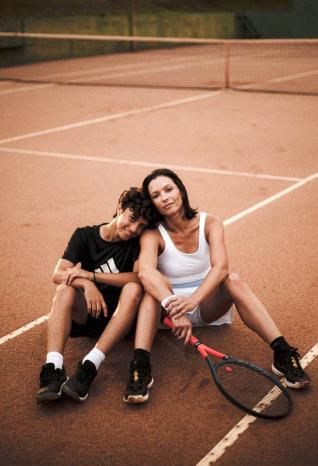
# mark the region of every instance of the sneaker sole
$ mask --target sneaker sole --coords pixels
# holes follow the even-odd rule
[[[63,391],[64,386],[66,383],[68,379],[68,377],[63,384],[62,384],[59,392],[49,392],[37,393],[36,396],[36,401],[39,403],[51,402],[61,398]]]
[[[293,383],[288,381],[283,373],[277,369],[273,364],[272,367],[272,372],[276,375],[283,377],[285,385],[290,388],[296,389],[300,389],[308,387],[310,385],[310,381],[299,382]]]
[[[147,395],[131,395],[127,397],[128,398],[123,397],[123,401],[126,403],[131,404],[139,404],[143,403],[148,400],[149,396],[149,393],[145,394]],[[154,379],[152,378],[150,382],[147,386],[148,391],[154,384]]]
[[[88,396],[88,392],[84,397],[79,396],[76,392],[71,389],[66,385],[64,383],[63,390],[64,394],[65,394],[71,398],[78,402],[82,402],[86,400]]]

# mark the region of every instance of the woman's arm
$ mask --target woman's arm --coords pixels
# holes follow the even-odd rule
[[[141,251],[138,262],[139,270],[139,277],[145,288],[149,293],[160,302],[164,299],[172,295],[172,290],[164,276],[157,270],[157,259],[160,246],[160,237],[158,232],[153,230],[147,230],[142,234],[140,242],[141,246]],[[185,344],[189,343],[192,333],[192,325],[187,316],[182,315],[180,318],[172,318],[173,323],[175,326],[174,334],[180,339],[184,338]]]
[[[157,269],[157,260],[160,244],[160,240],[159,233],[155,230],[148,230],[141,234],[140,240],[141,250],[138,261],[139,269],[139,277],[145,289],[155,298],[160,302],[165,298],[171,295],[172,293],[171,289],[163,276]]]
[[[176,299],[169,304],[168,309],[171,316],[177,317],[192,310],[206,299],[227,277],[229,267],[224,238],[224,228],[222,223],[217,217],[207,217],[205,230],[206,238],[209,245],[211,269],[200,286],[197,289],[190,297]]]

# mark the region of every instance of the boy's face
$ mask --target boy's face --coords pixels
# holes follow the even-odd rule
[[[133,211],[129,208],[127,208],[123,211],[120,207],[118,210],[117,222],[118,234],[121,240],[125,241],[131,239],[140,235],[145,227],[147,227],[148,223],[142,216],[135,220],[134,221],[133,216]]]

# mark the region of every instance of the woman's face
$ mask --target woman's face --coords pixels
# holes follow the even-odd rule
[[[159,176],[150,182],[148,189],[149,194],[152,201],[157,210],[164,216],[170,216],[175,214],[182,210],[183,206],[183,202],[181,194],[179,189],[172,179],[168,177],[164,176]]]
[[[119,207],[117,217],[117,224],[118,234],[121,240],[126,241],[135,237],[139,236],[143,230],[147,226],[147,222],[144,218],[140,217],[134,221],[133,212],[130,208],[126,208],[123,212]]]

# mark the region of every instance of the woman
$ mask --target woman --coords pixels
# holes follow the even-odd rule
[[[310,380],[300,365],[297,350],[288,344],[264,306],[238,274],[229,271],[229,264],[224,239],[223,224],[218,218],[195,210],[190,206],[186,189],[180,178],[169,169],[157,169],[143,180],[143,191],[148,194],[159,214],[160,220],[157,229],[144,232],[141,238],[141,252],[139,258],[139,276],[147,293],[140,308],[136,336],[135,346],[139,352],[144,351],[145,368],[135,382],[132,376],[123,400],[134,403],[145,401],[148,397],[149,383],[153,383],[149,360],[152,343],[156,329],[157,302],[174,321],[176,337],[183,338],[188,344],[192,333],[192,325],[213,325],[231,321],[231,308],[234,303],[240,317],[245,324],[271,346],[274,351],[274,361],[272,369],[275,374],[285,377],[288,386],[294,388],[302,388],[310,385]],[[135,356],[131,366],[131,374],[135,373],[134,366]],[[143,309],[147,302],[148,315]]]

